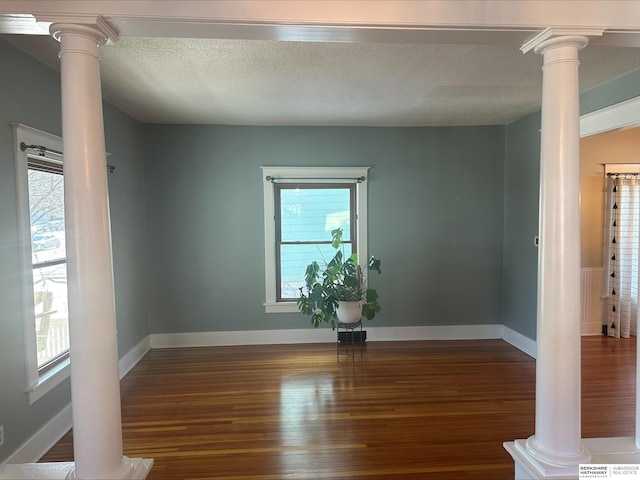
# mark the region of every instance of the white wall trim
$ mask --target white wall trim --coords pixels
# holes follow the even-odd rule
[[[617,163],[615,164],[605,164],[605,175],[611,173],[613,174],[618,173],[626,174],[627,173],[640,173],[640,164],[636,163]]]
[[[398,341],[421,340],[469,340],[492,339],[498,339],[502,338],[503,325],[491,324],[493,325],[469,325],[447,326],[424,326],[402,327],[366,327],[367,332],[367,340],[376,341]]]
[[[367,198],[368,172],[370,167],[301,167],[261,166],[263,183],[265,266],[265,313],[290,313],[299,311],[295,302],[276,302],[276,272],[275,191],[271,179],[278,179],[282,182],[297,180],[302,183],[316,183],[321,180],[327,183],[337,182],[340,180],[364,177],[364,180],[356,184],[356,209],[357,248],[360,262],[364,272],[368,256],[367,231]]]
[[[331,343],[336,341],[336,332],[327,327],[307,329],[232,331],[181,333],[151,334],[151,348],[171,348],[215,346],[285,344],[312,343]],[[447,340],[461,340],[502,339],[531,356],[535,358],[535,342],[520,334],[500,324],[482,325],[434,326],[373,327],[364,323],[363,328],[367,333],[367,341]]]
[[[72,428],[72,408],[70,403],[60,412],[56,415],[3,462],[6,464],[27,463],[31,463],[36,462]],[[121,379],[138,363],[151,347],[151,336],[146,336],[143,340],[136,345],[119,360],[119,378]]]
[[[4,463],[8,464],[25,463],[31,463],[36,462],[54,445],[72,428],[72,414],[71,403],[56,415],[31,437],[8,458]]]
[[[595,323],[597,322],[586,322],[581,324],[581,336],[602,336],[603,326],[601,322]]]
[[[63,362],[50,372],[41,375],[38,368],[36,345],[36,336],[34,316],[35,312],[33,278],[33,267],[31,245],[31,226],[29,208],[28,154],[20,148],[20,143],[42,145],[58,151],[62,151],[62,138],[52,134],[18,123],[11,123],[14,142],[14,160],[15,164],[18,219],[20,275],[19,279],[21,292],[23,333],[26,369],[26,391],[28,395],[28,404],[32,404],[63,381],[69,377],[69,371],[68,362]],[[58,158],[56,154],[46,154],[51,158]]]
[[[335,332],[328,328],[319,328],[309,329],[265,330],[241,331],[229,331],[182,333],[151,334],[151,348],[169,348],[217,346],[252,345],[315,343],[328,343],[336,341]]]
[[[581,116],[580,119],[580,137],[585,137],[616,129],[630,127],[640,125],[640,97],[636,97],[629,100],[612,105]]]
[[[535,341],[513,330],[508,327],[504,326],[503,329],[503,335],[502,337],[504,340],[528,355],[535,359],[537,351],[537,345]]]
[[[122,357],[119,361],[119,378],[120,380],[138,363],[151,348],[151,336],[147,334],[147,336]]]
[[[361,38],[352,31],[381,26],[380,30],[420,31],[429,40],[431,30],[450,32],[461,25],[468,34],[486,33],[491,38],[502,32],[524,32],[527,36],[539,32],[542,26],[558,28],[605,26],[614,31],[622,31],[624,37],[637,31],[637,17],[633,2],[622,0],[608,0],[604,2],[576,2],[572,0],[531,0],[514,7],[506,8],[504,0],[477,0],[465,2],[464,8],[460,8],[457,1],[435,0],[420,3],[409,0],[378,0],[375,8],[365,9],[359,0],[300,2],[285,2],[274,0],[248,0],[241,2],[227,1],[205,2],[194,0],[178,2],[122,2],[116,7],[104,7],[111,2],[88,0],[57,3],[55,9],[47,2],[25,2],[21,0],[4,0],[0,11],[8,16],[0,24],[2,33],[42,33],[45,29],[35,23],[46,24],[57,20],[63,15],[89,17],[103,15],[108,12],[107,20],[121,36],[194,37],[196,32],[210,37],[218,31],[217,25],[231,25],[236,28],[254,26],[263,35],[253,34],[242,38],[293,40]],[[331,25],[347,32],[330,38],[322,31]],[[628,47],[629,38],[619,39],[614,33],[614,39]],[[15,15],[15,12],[31,13],[35,19]],[[320,31],[314,35],[304,29]]]

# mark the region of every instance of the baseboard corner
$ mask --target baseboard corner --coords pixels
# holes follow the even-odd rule
[[[503,340],[509,343],[513,346],[518,349],[535,359],[537,354],[537,345],[535,341],[510,328],[506,326],[503,326]]]

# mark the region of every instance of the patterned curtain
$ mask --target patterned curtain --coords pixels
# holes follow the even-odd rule
[[[640,187],[637,174],[617,174],[607,177],[607,184],[608,204],[610,208],[608,217],[609,229],[609,267],[607,313],[607,336],[621,338],[627,338],[631,335],[636,335],[637,327],[638,269],[639,229],[639,201]]]

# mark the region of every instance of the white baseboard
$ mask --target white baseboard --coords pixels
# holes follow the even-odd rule
[[[490,325],[470,325],[448,326],[424,326],[402,327],[366,327],[368,341],[397,341],[420,340],[461,340],[498,339],[502,338],[503,325],[492,324]]]
[[[147,334],[147,336],[122,357],[119,361],[119,378],[122,379],[142,358],[151,348],[151,336]]]
[[[503,326],[503,333],[502,337],[504,340],[533,358],[536,358],[537,350],[537,346],[535,341],[509,328],[510,327]]]
[[[72,412],[70,404],[55,416],[30,438],[7,459],[4,463],[10,464],[23,463],[31,463],[36,462],[72,428]]]
[[[320,328],[310,329],[276,330],[232,331],[223,331],[184,333],[151,334],[151,348],[169,348],[215,346],[275,344],[318,343],[328,343],[336,341],[336,333],[329,328]]]
[[[595,336],[602,335],[602,322],[585,322],[581,324],[581,336]]]
[[[35,463],[72,428],[72,412],[71,403],[65,407],[11,455],[4,463],[8,464],[27,463]],[[137,345],[123,356],[119,361],[119,378],[122,379],[140,360],[150,348],[150,336],[147,336]]]
[[[327,327],[314,329],[274,330],[234,331],[161,334],[151,334],[151,348],[167,348],[211,346],[278,344],[315,343],[331,343],[336,341],[336,332]],[[372,341],[442,340],[484,339],[498,339],[503,338],[503,325],[429,326],[401,327],[373,327],[363,323],[363,329],[367,331],[367,340]]]

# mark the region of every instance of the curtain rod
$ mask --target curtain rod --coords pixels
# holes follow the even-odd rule
[[[49,152],[58,155],[63,156],[63,152],[41,145],[34,144],[30,145],[25,144],[25,142],[20,142],[20,150],[24,152],[28,149],[33,150],[37,150],[39,156],[44,157],[47,152]],[[107,171],[112,174],[115,170],[115,166],[107,164]]]
[[[26,145],[24,141],[20,143],[20,148],[23,152],[27,150],[28,149],[34,150],[38,150],[39,152],[39,156],[45,156],[46,153],[49,152],[59,155],[63,155],[62,151],[55,150],[42,145]]]
[[[362,183],[366,180],[366,176],[362,176],[353,178],[329,178],[307,177],[291,177],[293,178],[265,176],[265,180],[272,183],[283,182],[290,182],[310,180],[317,182],[325,181],[329,182],[346,181],[358,183]]]

